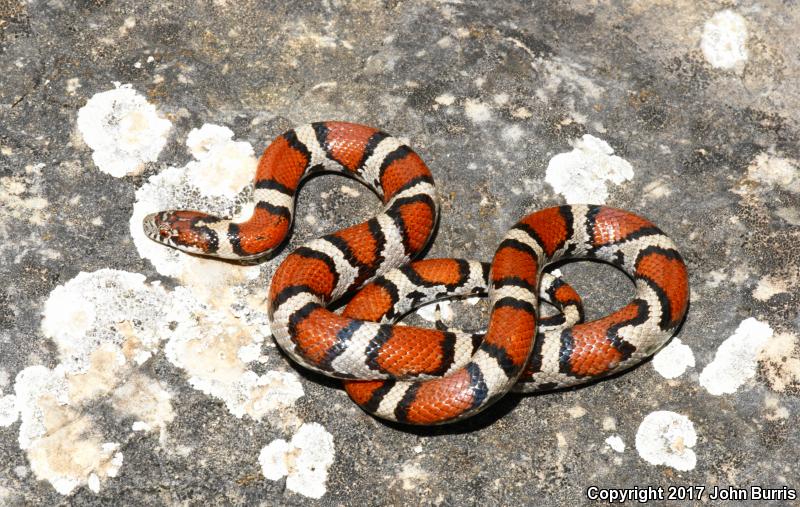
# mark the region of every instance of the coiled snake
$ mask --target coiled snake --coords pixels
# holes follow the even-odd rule
[[[687,267],[672,241],[650,221],[627,211],[597,205],[571,205],[542,209],[523,218],[512,227],[501,242],[490,265],[462,259],[429,259],[407,264],[425,248],[437,222],[439,208],[432,173],[418,155],[396,138],[368,126],[339,122],[320,122],[297,127],[276,138],[261,156],[255,178],[255,211],[247,221],[235,222],[196,211],[164,211],[146,216],[143,225],[149,238],[187,252],[229,259],[249,259],[267,255],[282,243],[291,228],[297,186],[306,177],[322,171],[342,172],[366,185],[384,201],[383,211],[369,220],[306,243],[289,254],[274,274],[268,299],[268,313],[274,338],[284,351],[299,364],[329,376],[345,379],[347,392],[359,406],[378,417],[410,424],[429,425],[458,421],[479,412],[511,390],[542,391],[581,384],[633,366],[654,353],[669,339],[684,317],[688,302]],[[627,306],[599,320],[584,323],[581,302],[576,292],[560,279],[541,273],[548,264],[565,258],[596,258],[622,269],[635,283],[635,296]],[[491,313],[485,335],[394,325],[394,321],[415,308],[438,299],[488,292]],[[553,303],[562,313],[537,323],[539,297]],[[331,303],[361,288],[340,315],[327,309]]]

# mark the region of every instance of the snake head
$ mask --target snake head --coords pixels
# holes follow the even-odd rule
[[[219,239],[217,233],[211,226],[220,221],[220,219],[202,212],[194,211],[172,210],[149,214],[143,218],[143,228],[146,236],[152,240],[189,253],[204,255],[214,254],[217,250],[219,245]]]

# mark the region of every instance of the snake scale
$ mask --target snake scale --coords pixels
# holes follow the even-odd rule
[[[299,365],[344,380],[348,395],[364,410],[379,417],[408,424],[433,425],[461,420],[480,412],[512,389],[530,392],[575,386],[629,368],[656,352],[677,329],[687,310],[689,293],[687,267],[672,241],[650,221],[630,212],[599,205],[566,205],[539,210],[521,219],[505,234],[490,264],[462,259],[429,259],[411,262],[427,246],[437,223],[439,207],[432,173],[420,157],[400,140],[374,128],[345,122],[318,122],[291,129],[275,139],[260,157],[254,187],[255,210],[249,220],[236,222],[197,211],[175,210],[149,214],[142,223],[148,238],[189,253],[239,260],[269,255],[284,241],[291,227],[297,189],[303,179],[319,172],[339,172],[358,180],[383,199],[383,211],[369,220],[311,241],[289,253],[274,273],[267,302],[272,332],[279,346]],[[598,320],[583,323],[583,308],[578,294],[562,280],[542,272],[554,261],[580,258],[598,259],[623,270],[635,283],[635,295],[628,305]],[[490,315],[484,335],[396,325],[397,320],[411,310],[436,300],[488,292]],[[541,299],[553,304],[561,313],[540,320],[536,313]],[[355,293],[341,314],[328,309],[332,302]]]

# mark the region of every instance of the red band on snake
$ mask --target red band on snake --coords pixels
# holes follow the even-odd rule
[[[593,205],[576,205],[547,208],[524,217],[506,233],[490,265],[459,259],[430,259],[407,264],[425,248],[438,220],[438,201],[431,171],[412,149],[388,134],[366,126],[340,122],[323,122],[300,126],[277,137],[261,156],[255,180],[255,211],[248,221],[235,222],[196,211],[164,211],[146,216],[143,226],[149,238],[191,253],[231,259],[248,259],[268,255],[284,241],[290,229],[297,187],[304,178],[322,171],[342,172],[372,189],[385,203],[382,212],[368,221],[313,240],[291,252],[277,269],[269,289],[268,312],[275,340],[295,362],[326,375],[345,379],[348,393],[363,409],[379,417],[410,424],[430,425],[458,421],[482,411],[510,390],[543,391],[581,384],[629,368],[656,352],[670,337],[686,314],[689,293],[687,269],[673,242],[651,222],[628,211]],[[635,283],[635,296],[628,305],[606,317],[584,324],[580,298],[566,283],[541,272],[548,265],[561,259],[596,258],[622,269]],[[491,311],[485,335],[394,325],[394,321],[411,310],[435,300],[487,292]],[[537,315],[540,297],[558,308],[562,313],[539,323]],[[331,312],[327,306],[360,288],[342,314]]]

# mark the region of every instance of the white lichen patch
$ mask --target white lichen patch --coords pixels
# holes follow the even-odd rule
[[[506,105],[509,101],[510,98],[508,94],[504,92],[496,94],[492,97],[493,102],[498,105],[501,106]]]
[[[723,272],[719,270],[712,270],[704,274],[705,282],[706,286],[710,288],[718,288],[722,283],[728,279],[728,276]]]
[[[509,143],[515,143],[519,141],[522,137],[524,133],[523,129],[517,125],[512,125],[503,129],[501,135],[504,140]]]
[[[697,444],[697,436],[692,422],[686,416],[670,411],[656,411],[647,415],[638,428],[635,441],[635,446],[641,458],[654,465],[665,465],[680,471],[688,471],[694,469],[696,465],[696,456],[692,448]]]
[[[665,378],[670,379],[676,378],[683,374],[687,368],[695,366],[695,358],[692,349],[678,338],[674,338],[671,342],[654,356],[652,363],[655,370]]]
[[[586,75],[586,67],[568,59],[562,59],[558,57],[540,57],[520,40],[513,38],[506,38],[513,44],[527,52],[531,59],[531,67],[537,72],[545,76],[544,86],[536,91],[536,96],[545,103],[554,98],[566,101],[571,113],[574,117],[582,116],[575,111],[575,97],[585,102],[600,100],[605,90]],[[564,91],[572,95],[565,98]]]
[[[186,144],[196,161],[190,162],[186,167],[189,183],[209,196],[223,196],[233,200],[253,179],[257,163],[252,145],[247,142],[233,140],[234,132],[227,127],[211,124],[205,124],[199,129],[193,129],[187,136]]]
[[[147,431],[151,430],[150,425],[143,421],[134,421],[132,425],[131,424],[131,429],[134,431]]]
[[[773,334],[772,328],[767,324],[751,317],[742,321],[732,336],[726,339],[717,350],[714,360],[705,367],[700,376],[699,382],[712,395],[730,394],[734,392],[749,379],[755,377],[758,355]]]
[[[20,448],[27,451],[31,469],[39,480],[48,480],[61,494],[68,494],[81,485],[89,485],[93,491],[99,491],[102,479],[116,476],[123,461],[116,443],[108,442],[85,408],[100,399],[109,400],[118,413],[147,421],[150,428],[164,430],[174,417],[170,394],[152,379],[137,369],[158,348],[161,338],[172,332],[166,314],[168,294],[157,284],[145,284],[145,276],[114,270],[102,270],[94,273],[81,273],[72,280],[54,289],[43,307],[42,333],[56,344],[60,362],[53,370],[40,365],[28,367],[18,374],[15,385],[15,408],[21,420],[19,431]]]
[[[167,426],[174,420],[175,414],[172,407],[172,394],[157,381],[136,371],[127,380],[114,389],[111,396],[111,403],[114,408],[122,413],[140,419],[133,424],[132,431],[159,431],[161,444],[165,442],[167,434]]]
[[[768,188],[779,187],[791,192],[800,193],[800,168],[795,160],[781,157],[766,153],[761,153],[754,158],[748,167],[747,179],[758,183]]]
[[[338,86],[338,82],[334,81],[328,81],[324,82],[321,82],[316,84],[309,89],[313,91],[315,90],[330,89],[336,88]]]
[[[34,225],[43,225],[52,216],[47,209],[49,202],[39,195],[40,187],[38,183],[41,179],[41,174],[44,163],[25,167],[25,173],[11,176],[0,177],[0,208],[3,212],[0,216],[0,236],[8,236],[8,223],[21,220]],[[32,186],[31,181],[37,182]]]
[[[229,411],[237,417],[249,416],[260,420],[265,414],[288,408],[304,393],[296,374],[272,371],[258,376],[247,363],[260,358],[251,352],[255,349],[260,350],[264,341],[269,335],[269,327],[264,314],[250,309],[256,303],[244,304],[236,311],[235,289],[226,291],[230,296],[222,295],[202,302],[193,297],[193,292],[183,287],[177,287],[173,296],[190,306],[189,313],[192,317],[183,333],[172,335],[165,346],[166,355],[170,362],[186,371],[191,386],[200,391],[224,401]],[[284,418],[289,418],[289,413],[283,411]]]
[[[791,333],[778,333],[763,347],[758,357],[759,364],[770,388],[778,392],[784,392],[789,388],[795,388],[800,386],[800,343],[797,336]]]
[[[261,359],[261,343],[250,343],[252,344],[245,345],[239,348],[237,352],[237,357],[244,363],[250,363]]]
[[[644,195],[649,199],[657,199],[665,197],[671,195],[672,190],[667,182],[661,179],[656,179],[644,187]]]
[[[786,293],[788,290],[788,283],[781,279],[768,275],[761,278],[752,292],[754,298],[760,301],[767,301],[777,294]]]
[[[358,197],[361,195],[359,191],[352,187],[347,185],[341,185],[340,187],[340,191],[344,194],[351,197]]]
[[[610,448],[616,452],[623,453],[626,447],[624,442],[619,435],[613,435],[606,438],[605,442],[608,446]]]
[[[586,409],[579,405],[575,405],[567,409],[567,412],[572,419],[580,418],[586,415]]]
[[[21,449],[27,449],[37,440],[47,434],[45,409],[47,405],[63,406],[69,403],[68,390],[63,367],[51,370],[43,366],[31,366],[23,370],[17,375],[15,385],[15,397],[16,407],[21,420],[18,439]]]
[[[121,85],[114,89],[96,94],[79,111],[77,121],[78,128],[85,142],[93,151],[92,157],[95,164],[101,171],[116,177],[140,173],[144,168],[144,163],[156,161],[167,140],[168,134],[172,126],[170,121],[159,116],[156,108],[134,90],[131,85]]]
[[[317,423],[305,423],[298,430],[289,442],[279,439],[273,441],[262,449],[259,455],[259,461],[263,474],[267,479],[275,481],[285,477],[287,489],[311,498],[320,499],[326,492],[326,485],[328,470],[334,460],[335,452],[333,437],[323,426]]]
[[[727,9],[715,13],[704,25],[700,46],[706,60],[715,68],[730,69],[741,67],[748,60],[747,39],[747,26],[744,16]]]
[[[228,410],[237,417],[249,416],[254,419],[260,419],[267,413],[289,408],[305,394],[297,376],[293,373],[272,371],[258,376],[241,357],[240,350],[252,345],[254,338],[260,341],[265,338],[254,333],[251,328],[232,315],[205,307],[198,307],[195,313],[197,320],[196,326],[184,335],[171,338],[165,348],[167,358],[175,365],[185,370],[189,376],[188,382],[196,389],[224,401]]]
[[[780,400],[776,397],[768,394],[764,401],[765,412],[764,414],[766,420],[770,421],[785,420],[790,418],[790,412],[787,407],[780,404]]]
[[[492,110],[487,104],[475,99],[467,99],[464,104],[464,111],[467,117],[474,123],[483,123],[492,119]]]
[[[128,362],[141,365],[158,349],[161,339],[171,334],[170,323],[174,320],[170,312],[182,310],[163,305],[170,297],[159,284],[146,284],[144,275],[108,269],[90,273],[81,272],[75,278],[53,290],[44,305],[42,327],[44,335],[53,340],[58,348],[60,361],[69,373],[85,373],[91,369],[94,354],[105,354],[112,364],[124,365]],[[111,387],[102,382],[103,390]]]
[[[4,396],[0,397],[0,426],[5,427],[11,426],[13,424],[18,420],[19,412],[16,405],[16,396],[12,394],[9,394]]]
[[[512,112],[512,116],[515,118],[520,119],[526,119],[531,118],[533,114],[530,110],[523,106],[516,109]]]
[[[335,35],[323,34],[314,31],[315,26],[310,28],[303,19],[290,21],[284,28],[287,38],[285,42],[287,52],[284,54],[304,54],[303,52],[313,48],[322,49],[335,49],[341,43],[343,47],[347,48],[347,43],[340,41]]]
[[[297,375],[289,372],[275,371],[269,371],[259,377],[256,383],[256,387],[252,396],[251,410],[257,417],[265,413],[283,410],[293,405],[295,401],[304,395],[304,391]]]
[[[800,226],[800,208],[783,206],[776,209],[775,212],[776,216],[777,216],[784,220],[788,223],[795,226]]]
[[[82,85],[79,78],[70,78],[66,80],[65,90],[68,95],[75,95],[78,88],[82,87]]]
[[[415,490],[430,480],[430,475],[416,460],[403,463],[400,470],[396,475],[396,480],[400,482],[402,489],[408,491]]]
[[[452,38],[448,36],[443,36],[445,37],[440,38],[436,43],[439,47],[444,49],[449,48],[453,45],[453,40]]]
[[[613,155],[614,151],[607,142],[586,133],[582,138],[572,142],[573,150],[555,155],[548,164],[545,178],[555,191],[563,196],[569,204],[581,203],[604,204],[608,196],[607,182],[620,184],[633,178],[634,174],[632,165],[619,156]]]
[[[27,451],[31,467],[38,479],[47,480],[60,492],[66,494],[83,485],[97,492],[105,480],[118,472],[122,458],[115,444],[109,443],[87,409],[101,399],[122,416],[136,421],[129,431],[159,432],[162,445],[166,440],[168,425],[175,418],[170,390],[144,373],[140,367],[167,342],[167,356],[175,364],[187,370],[192,385],[224,401],[233,414],[240,416],[247,414],[256,419],[274,411],[295,427],[300,424],[287,408],[304,393],[297,376],[291,373],[271,371],[259,376],[248,367],[249,360],[262,360],[258,352],[268,331],[265,318],[247,309],[256,303],[234,305],[234,290],[215,307],[195,298],[192,291],[180,286],[169,292],[156,282],[148,284],[143,275],[107,269],[91,273],[81,273],[67,283],[54,289],[44,305],[42,331],[57,346],[59,363],[54,369],[38,366],[28,367],[17,376],[14,394],[1,398],[0,413],[9,425],[20,418],[19,439],[21,448]]]
[[[70,398],[68,375],[60,364],[53,371],[43,366],[32,366],[21,371],[17,377],[15,387],[17,407],[22,421],[19,432],[19,445],[27,454],[31,469],[38,480],[48,480],[58,492],[64,495],[72,493],[77,487],[87,484],[92,474],[96,477],[98,491],[100,478],[115,477],[122,466],[123,456],[117,443],[106,441],[90,416],[81,412],[79,405],[74,404]]]
[[[434,101],[438,104],[448,106],[452,105],[456,101],[456,97],[449,93],[444,93],[434,98]]]

